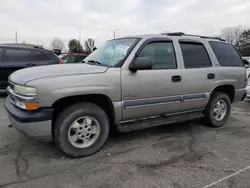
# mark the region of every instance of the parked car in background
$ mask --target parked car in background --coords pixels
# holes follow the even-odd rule
[[[245,65],[246,69],[247,78],[250,78],[250,57],[242,57],[243,61]]]
[[[250,99],[250,79],[249,77],[248,82],[246,89],[246,94],[247,92],[246,97],[248,99]]]
[[[0,92],[1,92],[5,91],[8,85],[8,78],[10,74],[17,70],[24,68],[35,66],[46,65],[55,64],[59,64],[61,60],[51,51],[36,46],[34,47],[30,46],[26,46],[4,45],[0,45]],[[29,73],[32,74],[32,72]]]
[[[231,103],[242,101],[246,94],[246,81],[245,68],[241,58],[233,45],[226,42],[219,38],[186,35],[181,33],[171,34],[134,36],[110,40],[87,57],[82,64],[72,64],[52,66],[36,67],[15,72],[9,78],[8,96],[5,102],[5,107],[12,125],[29,137],[35,139],[53,140],[60,149],[66,154],[73,157],[81,157],[93,154],[99,150],[107,140],[111,126],[115,126],[122,132],[130,131],[203,117],[208,125],[212,127],[221,127],[227,122],[231,111]]]
[[[89,55],[85,54],[80,53],[82,54],[76,53],[70,53],[66,54],[62,54],[57,57],[61,58],[65,64],[68,63],[79,63],[83,60]]]

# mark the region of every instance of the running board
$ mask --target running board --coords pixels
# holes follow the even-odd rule
[[[204,117],[204,115],[202,111],[198,111],[194,112],[190,112],[179,114],[171,115],[157,116],[159,117],[141,119],[133,121],[119,123],[117,126],[120,132],[127,132],[144,129],[168,124],[182,122],[186,121],[200,118]]]

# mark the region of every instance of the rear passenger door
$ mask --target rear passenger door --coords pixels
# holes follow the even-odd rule
[[[6,88],[8,85],[8,78],[11,73],[20,69],[27,67],[29,63],[30,63],[32,59],[32,55],[31,50],[20,48],[15,48],[7,47],[9,48],[4,48],[2,51],[2,60],[0,66],[0,77],[1,89],[6,89]]]
[[[186,111],[202,109],[206,106],[207,102],[208,102],[210,93],[213,87],[213,83],[216,79],[216,68],[212,66],[212,61],[211,63],[210,57],[206,48],[204,44],[199,42],[181,41],[179,42],[183,58],[184,68],[182,72],[183,82],[183,102],[181,106],[181,111]]]

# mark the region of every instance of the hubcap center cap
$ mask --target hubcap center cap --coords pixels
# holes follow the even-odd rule
[[[77,137],[82,140],[83,139],[89,138],[91,136],[92,128],[90,125],[85,124],[85,125],[80,126],[77,130]]]

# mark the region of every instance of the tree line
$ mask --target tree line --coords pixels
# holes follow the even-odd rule
[[[68,46],[69,52],[74,53],[84,53],[88,54],[92,52],[96,47],[95,48],[95,43],[94,39],[90,38],[88,38],[88,39],[84,41],[84,48],[80,41],[75,39],[71,39],[68,43]],[[63,41],[59,38],[53,38],[53,39],[51,43],[51,48],[54,49],[58,49],[62,51],[65,50],[65,46]]]
[[[250,56],[250,29],[243,29],[243,27],[241,26],[233,26],[235,27],[231,27],[223,28],[221,31],[220,37],[227,41],[228,42],[234,44],[237,49],[238,49],[242,56]]]

